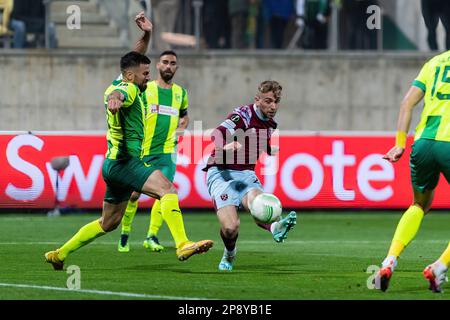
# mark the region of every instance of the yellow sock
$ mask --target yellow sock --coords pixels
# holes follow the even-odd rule
[[[163,218],[161,212],[161,205],[160,200],[155,200],[155,201],[152,208],[150,218],[150,222],[147,237],[151,237],[149,236],[154,235],[156,236],[163,223]]]
[[[404,249],[413,239],[417,233],[421,224],[422,220],[424,216],[424,211],[419,207],[415,205],[411,205],[408,209],[403,215],[399,222],[390,247],[389,251],[388,256],[393,256],[398,257]]]
[[[100,220],[96,220],[91,222],[80,228],[78,232],[68,241],[59,249],[58,257],[63,260],[72,252],[76,250],[89,243],[98,237],[104,235],[106,232],[102,228],[100,224]]]
[[[450,266],[450,242],[447,248],[443,253],[439,259],[442,263],[448,267]]]
[[[131,226],[138,207],[138,200],[134,201],[128,201],[128,202],[126,210],[121,222],[122,224],[122,231],[121,229],[122,234],[129,234],[131,231]]]
[[[160,199],[160,203],[162,215],[163,218],[166,222],[173,237],[177,248],[184,242],[188,241],[185,231],[183,219],[179,206],[178,202],[178,198],[177,194],[166,194]]]

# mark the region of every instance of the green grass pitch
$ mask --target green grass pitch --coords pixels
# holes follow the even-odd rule
[[[386,253],[401,212],[299,212],[297,225],[290,233],[285,243],[275,243],[269,233],[254,224],[249,214],[241,213],[241,228],[238,243],[238,254],[234,270],[229,273],[219,272],[217,268],[223,252],[223,245],[219,236],[219,224],[214,213],[198,213],[188,212],[184,214],[185,226],[189,237],[194,240],[211,239],[215,241],[214,247],[206,254],[196,255],[184,262],[177,261],[173,244],[166,224],[160,231],[160,240],[167,250],[162,253],[148,253],[142,245],[148,225],[149,214],[140,212],[135,219],[131,236],[131,252],[119,253],[116,248],[120,233],[119,229],[98,239],[68,257],[65,267],[76,265],[80,268],[81,290],[69,291],[66,285],[69,275],[66,271],[54,271],[44,260],[43,253],[56,248],[71,237],[80,227],[98,217],[98,214],[75,214],[52,217],[37,214],[19,215],[0,214],[0,299],[222,299],[265,299],[269,300],[328,299],[450,299],[450,283],[445,286],[449,290],[441,294],[434,294],[429,291],[421,272],[426,265],[434,261],[448,245],[449,237],[450,215],[444,212],[435,213],[426,217],[416,238],[405,251],[391,281],[391,288],[385,293],[367,289],[367,279],[372,274],[365,272],[370,265],[379,265]]]

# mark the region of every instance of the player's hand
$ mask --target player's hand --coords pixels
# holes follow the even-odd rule
[[[144,12],[142,11],[135,17],[135,21],[137,25],[142,31],[147,32],[151,32],[153,27],[153,26],[149,19],[146,17]]]
[[[108,110],[113,114],[117,113],[121,107],[123,103],[120,99],[116,97],[113,97],[109,99],[107,105]]]
[[[406,149],[396,146],[394,146],[394,147],[390,149],[390,151],[383,156],[383,159],[385,159],[391,162],[396,162],[400,159],[403,154],[405,150]]]
[[[280,146],[271,145],[270,150],[271,148],[271,154],[269,155],[274,156],[277,154],[278,154],[280,148],[278,147]]]
[[[176,129],[176,134],[177,138],[184,136],[185,132],[185,129],[184,128],[180,128],[180,127]]]
[[[235,141],[228,144],[223,147],[223,150],[228,151],[237,151],[241,149],[242,147],[242,146],[239,142]]]

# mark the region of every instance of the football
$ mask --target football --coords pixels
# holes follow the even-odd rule
[[[277,220],[281,216],[282,210],[282,206],[280,200],[275,196],[271,194],[267,193],[262,193],[255,198],[251,204],[250,209],[251,215],[258,221],[264,223],[270,223]]]

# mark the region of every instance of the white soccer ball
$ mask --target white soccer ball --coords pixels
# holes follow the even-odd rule
[[[253,201],[250,206],[250,212],[253,217],[260,222],[265,223],[270,223],[275,221],[281,216],[282,210],[282,206],[280,201],[277,197],[272,194],[266,193],[262,193],[257,196]]]

